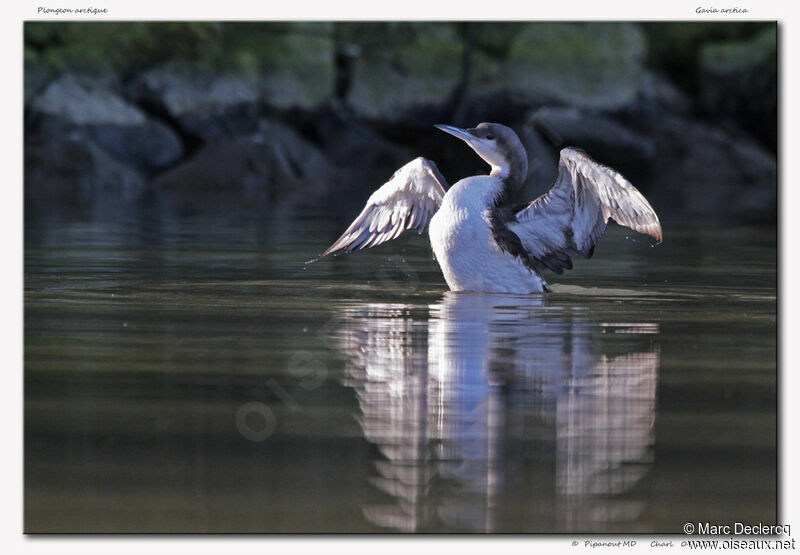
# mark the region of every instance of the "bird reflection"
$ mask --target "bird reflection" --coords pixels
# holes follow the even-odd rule
[[[449,293],[433,306],[374,303],[345,306],[336,339],[347,359],[345,383],[355,390],[361,410],[358,416],[365,438],[381,451],[371,481],[383,494],[384,501],[364,506],[365,517],[376,526],[396,531],[493,531],[592,532],[631,529],[644,505],[630,492],[648,470],[651,459],[659,351],[652,345],[657,323],[597,324],[580,308],[552,306],[543,297]],[[616,354],[603,354],[605,343],[610,343]]]

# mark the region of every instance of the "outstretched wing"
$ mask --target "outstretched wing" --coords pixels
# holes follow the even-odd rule
[[[420,157],[398,169],[389,181],[372,194],[361,213],[340,237],[314,261],[333,253],[346,252],[375,246],[396,238],[405,230],[414,229],[420,233],[424,232],[431,218],[441,205],[445,192],[445,181],[434,162]]]
[[[566,148],[561,151],[557,177],[547,192],[516,213],[516,221],[506,224],[520,239],[527,252],[529,264],[539,271],[548,269],[559,274],[572,267],[571,257],[580,254],[587,258],[591,257],[595,246],[604,233],[609,218],[638,232],[650,235],[660,242],[662,238],[662,231],[657,215],[642,194],[617,172],[596,162],[580,149]]]

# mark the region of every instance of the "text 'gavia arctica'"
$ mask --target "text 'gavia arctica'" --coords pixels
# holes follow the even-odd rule
[[[420,157],[400,168],[389,181],[372,194],[362,212],[337,241],[319,256],[372,247],[398,237],[403,231],[412,229],[422,233],[428,228],[432,249],[450,289],[457,291],[527,293],[551,290],[541,274],[545,269],[559,274],[572,267],[571,257],[578,254],[590,258],[610,219],[662,241],[662,232],[658,217],[644,196],[617,172],[596,162],[578,148],[561,149],[557,176],[547,192],[526,205],[513,206],[509,203],[526,179],[528,164],[526,152],[515,132],[502,124],[482,123],[475,128],[463,129],[448,125],[435,125],[440,129],[465,141],[491,168],[490,175],[466,177],[446,191],[446,182],[434,162]]]

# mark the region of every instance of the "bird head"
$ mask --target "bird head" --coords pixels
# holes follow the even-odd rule
[[[511,177],[523,182],[527,176],[527,155],[525,149],[517,135],[513,130],[502,124],[484,122],[479,124],[475,128],[464,129],[449,125],[436,124],[435,127],[464,141],[485,161],[492,167],[492,174],[502,178],[507,178]]]

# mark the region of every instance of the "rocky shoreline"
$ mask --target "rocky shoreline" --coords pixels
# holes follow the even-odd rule
[[[721,38],[714,28],[698,39],[685,69],[692,83],[675,83],[674,60],[659,50],[671,39],[686,47],[685,29],[675,28],[670,39],[664,28],[630,23],[384,23],[213,24],[204,40],[237,62],[214,65],[195,53],[135,58],[136,42],[117,57],[111,52],[99,62],[84,52],[67,54],[69,44],[100,44],[100,39],[80,39],[75,28],[61,26],[56,42],[47,23],[26,24],[25,105],[25,204],[35,210],[50,205],[87,206],[103,195],[133,203],[149,196],[170,195],[183,199],[222,198],[262,208],[287,200],[336,208],[348,214],[401,165],[419,154],[434,159],[451,182],[484,169],[475,157],[431,127],[439,122],[470,126],[482,121],[499,121],[516,128],[529,152],[531,170],[523,195],[543,192],[554,175],[559,147],[581,146],[597,160],[621,170],[667,218],[686,221],[774,222],[777,215],[775,26],[741,29],[735,37]],[[170,44],[161,29],[155,46]]]

